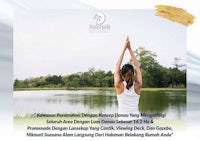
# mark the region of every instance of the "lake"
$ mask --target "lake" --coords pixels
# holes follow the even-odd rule
[[[14,116],[24,116],[29,114],[40,113],[50,114],[63,113],[117,113],[118,105],[116,96],[115,91],[91,90],[40,90],[38,91],[14,91],[13,98],[14,96]],[[139,108],[140,112],[145,113],[157,113],[166,114],[166,119],[185,119],[186,115],[186,92],[181,92],[183,91],[178,92],[162,91],[145,91],[140,94]]]

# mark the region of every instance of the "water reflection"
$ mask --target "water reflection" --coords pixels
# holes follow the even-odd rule
[[[186,92],[168,92],[159,91],[155,92],[142,92],[140,98],[139,104],[139,108],[140,112],[145,113],[167,113],[168,118],[169,117],[172,117],[176,116],[178,119],[183,118],[185,118],[186,106]],[[170,113],[170,116],[169,115]]]
[[[117,105],[117,100],[115,95],[114,94],[112,95],[107,95],[104,93],[103,95],[101,92],[98,94],[91,94],[93,93],[86,95],[77,95],[71,94],[61,95],[63,94],[59,95],[54,95],[59,98],[55,98],[60,100],[63,99],[64,99],[71,105],[72,105],[76,106],[74,105],[80,104],[84,106],[85,107],[89,107],[92,111],[92,109],[96,109],[97,108],[102,109],[106,107],[118,106]]]
[[[90,113],[117,113],[118,106],[117,99],[116,95],[114,91],[86,91],[83,90],[79,91],[14,91],[14,111],[15,115],[22,115],[37,113],[49,113],[47,114],[56,113],[83,113],[81,112]],[[140,112],[145,113],[166,113],[167,117],[175,119],[182,119],[185,117],[186,107],[186,92],[162,92],[158,91],[156,92],[142,92],[140,98],[139,104],[139,108]]]

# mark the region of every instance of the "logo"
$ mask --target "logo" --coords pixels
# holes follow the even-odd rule
[[[103,24],[105,21],[105,15],[102,13],[99,12],[95,14],[94,17],[94,22],[97,24]]]
[[[106,18],[105,14],[101,12],[98,12],[93,15],[93,20],[92,24],[89,25],[89,32],[94,33],[105,33],[110,32],[111,28],[109,24],[106,23]]]

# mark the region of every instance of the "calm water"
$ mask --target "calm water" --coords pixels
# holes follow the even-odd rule
[[[43,91],[14,91],[14,115],[23,116],[27,114],[40,113],[49,113],[47,114],[53,113],[93,113],[117,113],[118,104],[117,103],[117,99],[114,91],[104,91],[82,90],[71,90],[73,91],[67,90],[47,90]],[[161,113],[166,114],[166,119],[185,119],[186,115],[186,93],[184,92],[143,92],[140,97],[139,108],[140,112],[151,113]]]

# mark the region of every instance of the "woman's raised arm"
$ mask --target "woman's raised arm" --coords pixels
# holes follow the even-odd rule
[[[136,93],[139,94],[140,94],[140,91],[142,87],[142,77],[140,69],[136,58],[133,52],[129,41],[127,47],[128,48],[131,58],[132,62],[134,66],[134,69],[136,74],[136,78],[134,88]]]
[[[127,37],[122,51],[116,64],[114,75],[114,85],[116,89],[117,94],[120,94],[123,90],[123,85],[120,75],[120,67],[123,60],[124,55],[127,48],[128,42],[129,42],[128,37]]]

